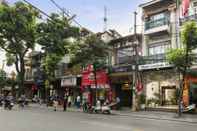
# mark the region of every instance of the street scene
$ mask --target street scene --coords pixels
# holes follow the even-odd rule
[[[47,0],[0,0],[0,130],[7,131],[41,131],[45,130],[49,131],[60,130],[78,131],[93,130],[98,131],[102,130],[127,131],[167,131],[193,131],[197,129],[197,0],[140,0],[136,1],[130,0],[98,0],[77,0],[73,1]]]
[[[21,110],[15,109],[11,111],[7,111],[1,110],[0,115],[1,130],[10,131],[12,130],[17,131],[41,131],[45,130],[52,131],[56,130],[83,131],[89,130],[100,131],[104,130],[123,131],[158,131],[158,129],[161,131],[184,131],[186,130],[191,131],[195,131],[197,127],[197,119],[190,116],[186,118],[179,120],[180,119],[175,120],[175,118],[171,119],[170,117],[175,115],[171,113],[164,113],[158,112],[148,113],[144,112],[139,114],[139,113],[132,113],[120,115],[119,114],[107,115],[89,114],[85,114],[82,112],[76,112],[70,109],[69,111],[65,112],[60,111],[56,112],[50,109],[46,109],[45,107],[39,108],[35,104],[34,106],[25,108],[27,109]],[[167,116],[168,119],[165,119],[151,118],[153,114],[156,117]]]

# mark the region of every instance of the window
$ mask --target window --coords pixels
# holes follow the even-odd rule
[[[147,20],[146,18],[145,27],[146,30],[149,29],[161,26],[166,25],[169,23],[169,13],[167,12],[164,12],[150,16]]]
[[[128,63],[130,58],[130,57],[135,55],[134,52],[133,48],[131,46],[130,48],[126,48],[120,49],[117,50],[117,63],[119,64]]]
[[[193,5],[194,14],[197,14],[197,1],[195,1],[194,0]]]
[[[150,57],[152,55],[163,54],[167,52],[169,48],[171,48],[170,42],[164,42],[162,43],[160,45],[160,43],[152,45],[151,44],[148,48],[148,53]]]

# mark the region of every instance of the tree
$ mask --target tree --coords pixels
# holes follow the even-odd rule
[[[184,23],[183,29],[181,33],[181,37],[183,44],[184,47],[181,49],[173,49],[168,52],[167,57],[168,61],[175,66],[178,70],[182,74],[183,78],[180,84],[180,89],[179,102],[179,110],[178,112],[180,117],[181,115],[181,105],[182,97],[183,93],[184,81],[187,71],[187,69],[191,66],[194,59],[193,57],[192,50],[196,48],[197,46],[197,27],[196,22],[191,21]]]
[[[7,75],[5,71],[4,70],[0,70],[0,91],[6,84],[6,77]]]
[[[24,84],[25,64],[24,59],[29,50],[33,49],[35,44],[36,36],[36,17],[40,15],[39,14],[34,8],[29,5],[25,4],[21,2],[17,2],[12,6],[5,4],[0,5],[0,48],[4,50],[7,54],[6,56],[8,61],[9,65],[15,64],[16,69],[19,80],[18,78],[20,93],[24,93]]]
[[[94,97],[94,104],[96,104],[97,85],[97,81],[96,78],[97,78],[96,74],[97,70],[98,70],[105,67],[106,63],[106,59],[108,55],[108,48],[106,44],[99,38],[95,35],[91,35],[81,40],[78,44],[78,46],[75,45],[73,49],[71,46],[72,51],[74,51],[70,54],[73,54],[71,60],[71,64],[74,65],[78,64],[84,67],[90,64],[93,65],[94,69],[93,71],[94,75],[94,77],[95,85],[96,89]]]
[[[74,55],[73,56],[71,59],[71,63],[74,65],[75,64],[81,64],[81,66],[85,66],[89,64],[91,64],[95,65],[95,68],[99,68],[105,65],[107,54],[108,56],[108,48],[106,44],[99,38],[95,35],[92,35],[85,38],[78,43],[78,45],[74,45],[74,48],[70,47],[70,48],[72,52],[70,53]]]
[[[57,14],[51,14],[51,19],[47,19],[47,20],[48,21],[39,23],[37,28],[38,36],[37,43],[42,46],[42,48],[44,52],[43,62],[42,64],[46,74],[48,77],[48,79],[51,79],[55,77],[55,71],[57,68],[58,63],[59,63],[64,56],[68,53],[68,46],[71,42],[70,38],[77,38],[79,35],[79,30],[78,28],[71,25],[68,19]]]

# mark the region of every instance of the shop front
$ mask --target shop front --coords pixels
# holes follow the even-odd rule
[[[133,76],[132,65],[118,65],[120,66],[115,66],[112,68],[112,72],[110,74],[110,82],[112,89],[112,95],[114,100],[116,100],[118,98],[120,99],[120,103],[121,107],[127,107],[131,108],[132,106],[132,98],[133,100],[132,94],[133,94],[132,90],[133,80]]]
[[[93,73],[93,69],[92,66],[90,66],[85,70],[84,70],[82,74],[81,89],[83,96],[82,94],[83,101],[86,101],[92,104],[95,104],[96,102],[96,100],[100,100],[102,102],[106,101],[106,100],[110,102],[111,100],[110,95],[111,89],[109,85],[109,82],[107,74],[105,70],[99,70],[95,72],[97,73]]]
[[[177,104],[178,95],[177,93],[179,85],[180,75],[173,69],[168,68],[166,69],[148,70],[144,70],[142,74],[143,82],[144,89],[146,97],[146,106],[149,107],[153,107],[168,106],[175,107]]]
[[[185,79],[185,84],[183,92],[183,101],[184,107],[188,107],[188,106],[193,104],[197,105],[197,76],[188,75]]]
[[[64,96],[65,92],[66,93],[70,96],[71,96],[73,105],[78,95],[80,95],[80,84],[79,86],[80,77],[78,76],[71,75],[69,76],[65,76],[61,78],[61,88],[62,90],[60,95],[63,96]]]

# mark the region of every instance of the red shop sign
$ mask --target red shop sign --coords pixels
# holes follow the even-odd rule
[[[81,85],[84,86],[88,86],[95,85],[95,77],[93,72],[91,71],[84,71],[82,74],[82,81]],[[105,71],[106,70],[99,70],[101,71],[97,71],[96,74],[96,80],[98,85],[103,85],[108,84],[108,77]]]

